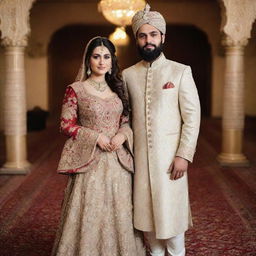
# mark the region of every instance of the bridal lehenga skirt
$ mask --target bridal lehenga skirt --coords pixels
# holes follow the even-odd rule
[[[92,165],[91,169],[83,173],[71,175],[69,179],[62,208],[62,215],[53,250],[51,255],[66,256],[145,256],[145,250],[142,243],[141,234],[134,230],[132,219],[132,194],[131,173],[123,169],[114,153],[103,153],[96,165]]]

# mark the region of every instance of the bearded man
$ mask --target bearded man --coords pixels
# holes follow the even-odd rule
[[[160,13],[151,11],[148,4],[145,9],[136,13],[132,21],[132,26],[139,52],[143,60],[123,71],[123,79],[126,85],[132,110],[132,126],[134,134],[134,153],[135,165],[134,188],[134,227],[143,232],[150,247],[151,256],[164,256],[166,248],[170,256],[181,256],[185,255],[184,233],[192,224],[189,200],[187,175],[188,163],[192,162],[197,142],[200,123],[200,105],[197,90],[192,76],[191,67],[166,59],[162,51],[166,30],[166,22]]]

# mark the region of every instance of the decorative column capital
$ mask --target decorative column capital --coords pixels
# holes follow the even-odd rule
[[[256,0],[221,0],[222,14],[222,24],[221,29],[225,35],[225,39],[222,41],[223,45],[230,47],[235,46],[239,46],[243,47],[247,45],[248,40],[251,36],[251,31],[253,23],[256,18]]]
[[[26,47],[28,42],[26,34],[23,38],[17,39],[6,37],[3,38],[1,44],[2,45],[6,47]]]
[[[226,48],[235,47],[242,49],[246,46],[248,42],[248,38],[244,38],[238,41],[239,40],[235,40],[231,37],[227,35],[225,35],[221,42],[223,46],[228,47]]]
[[[30,32],[29,19],[30,10],[32,5],[35,0],[0,0],[0,26],[2,41],[3,46],[18,46],[25,47],[27,44],[27,37]]]

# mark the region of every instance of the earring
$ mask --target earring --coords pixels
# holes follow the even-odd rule
[[[112,68],[110,68],[110,71],[109,69],[108,73],[110,76],[112,72]]]
[[[90,76],[91,74],[91,70],[89,66],[87,70],[87,75]]]

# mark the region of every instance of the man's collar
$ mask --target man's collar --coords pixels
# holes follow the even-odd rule
[[[163,53],[163,51],[158,58],[151,63],[152,62],[148,62],[144,60],[142,60],[142,64],[147,68],[152,67],[150,68],[154,68],[163,63],[166,59]]]

